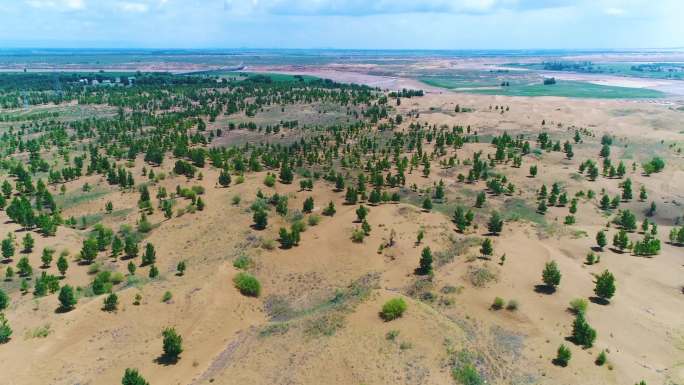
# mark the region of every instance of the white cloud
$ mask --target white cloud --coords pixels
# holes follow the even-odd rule
[[[624,9],[620,8],[613,7],[609,7],[604,10],[604,12],[606,15],[615,16],[620,16],[625,14],[626,12]]]
[[[117,8],[124,12],[141,13],[148,11],[149,7],[148,4],[135,2],[120,2],[118,3],[117,4]]]
[[[283,15],[340,15],[355,16],[385,14],[412,13],[478,14],[495,12],[503,10],[523,10],[553,8],[575,3],[571,0],[431,0],[377,0],[373,1],[365,0],[224,0],[224,8],[235,13],[255,13]]]
[[[40,9],[43,8],[50,8],[61,9],[78,10],[85,9],[85,0],[27,0],[25,3],[31,7]]]

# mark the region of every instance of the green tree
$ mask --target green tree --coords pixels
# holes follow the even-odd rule
[[[425,197],[425,198],[422,203],[422,209],[426,211],[431,211],[433,207],[432,200],[431,201],[430,197]]]
[[[253,215],[254,227],[259,230],[264,230],[267,226],[268,220],[268,216],[266,211],[262,209],[257,209],[254,213]]]
[[[497,235],[502,231],[503,225],[504,222],[499,213],[495,211],[496,212],[493,212],[488,223],[488,231],[493,234]]]
[[[432,273],[433,256],[429,247],[424,247],[421,253],[421,257],[419,263],[418,273],[422,275],[427,275]]]
[[[547,262],[542,273],[542,279],[546,286],[554,290],[560,283],[561,277],[561,273],[555,261]]]
[[[0,290],[0,311],[2,311],[6,309],[9,305],[10,303],[10,299],[8,295],[1,289]]]
[[[369,210],[363,205],[359,205],[361,206],[356,209],[356,213],[358,222],[363,222],[366,218],[369,212]]]
[[[596,235],[596,240],[597,244],[602,251],[607,244],[607,239],[606,235],[604,231],[600,230]]]
[[[145,249],[145,251],[142,257],[142,266],[145,266],[153,264],[156,262],[156,252],[154,247],[152,243],[147,243]]]
[[[106,296],[103,302],[103,310],[111,312],[116,310],[118,305],[118,297],[115,293],[111,293],[107,296]]]
[[[17,265],[17,269],[20,276],[23,277],[28,277],[32,275],[33,270],[30,264],[28,257],[22,257],[19,261]]]
[[[600,298],[606,301],[613,297],[616,289],[615,281],[615,277],[608,270],[604,270],[596,279],[594,293]]]
[[[127,368],[122,379],[122,385],[149,385],[149,383],[140,375],[136,369]]]
[[[481,246],[480,250],[481,254],[485,257],[490,257],[493,253],[493,247],[491,239],[487,238],[485,238]]]
[[[65,276],[69,266],[68,262],[65,256],[61,254],[57,261],[57,267],[59,271],[62,276]]]
[[[629,243],[629,239],[627,235],[626,231],[621,229],[614,235],[613,242],[613,246],[622,251],[626,249]]]
[[[483,192],[479,192],[476,198],[476,200],[475,207],[480,208],[482,208],[483,207],[486,200],[486,194]]]
[[[314,202],[313,197],[307,197],[304,202],[303,205],[303,212],[308,213],[312,212],[314,208]]]
[[[5,313],[0,313],[0,344],[3,344],[9,341],[11,336],[13,332],[4,314]]]
[[[92,263],[97,256],[98,251],[98,247],[97,240],[91,237],[83,240],[82,248],[80,254],[80,259],[86,263]]]
[[[33,237],[32,237],[30,233],[26,233],[22,240],[23,250],[26,254],[32,252],[35,245],[35,241]]]
[[[576,344],[581,345],[586,348],[592,347],[594,342],[596,338],[596,332],[587,322],[585,318],[584,312],[578,312],[575,319],[573,323],[572,334],[572,339]]]
[[[66,311],[73,309],[76,304],[77,304],[77,300],[75,296],[73,288],[69,285],[64,285],[60,290],[58,298],[62,309]]]
[[[186,262],[184,261],[179,261],[177,265],[177,273],[179,276],[183,276],[186,269]]]
[[[2,240],[1,246],[3,258],[7,260],[12,258],[13,257],[15,253],[15,249],[14,240],[11,236],[12,235],[8,234],[8,237]]]
[[[162,332],[163,340],[163,349],[164,357],[169,360],[176,361],[179,357],[179,355],[183,352],[182,343],[182,337],[176,332],[175,328],[167,328]]]

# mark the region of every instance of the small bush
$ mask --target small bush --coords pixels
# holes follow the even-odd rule
[[[390,321],[395,319],[401,317],[405,311],[407,307],[406,302],[401,298],[395,298],[386,302],[383,306],[380,314],[382,319],[386,321]]]
[[[252,263],[252,261],[250,257],[246,255],[241,255],[233,261],[233,266],[238,269],[244,270],[248,268]]]
[[[319,224],[321,219],[320,215],[312,214],[308,217],[307,222],[309,226],[315,226]]]
[[[504,299],[500,297],[495,297],[495,298],[491,306],[491,308],[495,310],[499,310],[503,308],[505,303]]]
[[[248,296],[258,297],[261,289],[259,281],[254,277],[248,274],[244,273],[238,273],[235,277],[233,281],[235,285],[242,294]]]
[[[597,357],[595,361],[596,365],[601,366],[602,366],[606,363],[607,359],[607,356],[605,350],[602,350]]]
[[[399,331],[394,329],[387,332],[385,337],[387,340],[394,341],[399,334]]]
[[[513,311],[519,310],[518,309],[519,305],[517,301],[515,300],[509,300],[508,304],[506,306],[506,310]]]
[[[162,300],[162,302],[167,303],[172,300],[172,293],[170,291],[166,291],[163,295]]]
[[[586,312],[588,306],[588,302],[586,299],[582,298],[577,298],[570,301],[570,308],[573,313],[577,314]]]
[[[561,344],[558,349],[557,352],[557,356],[555,360],[554,359],[554,364],[564,367],[567,366],[568,363],[572,356],[571,352],[569,348],[563,344]]]
[[[366,234],[365,233],[362,229],[356,229],[354,230],[353,230],[351,238],[354,243],[362,243],[364,239]]]
[[[271,239],[262,239],[261,243],[261,247],[266,250],[273,250],[276,248],[276,244],[275,240]]]

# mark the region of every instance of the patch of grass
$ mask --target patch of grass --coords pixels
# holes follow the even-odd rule
[[[283,335],[289,331],[289,324],[285,323],[276,323],[270,324],[262,328],[259,332],[259,337],[263,337],[261,338],[277,335]]]
[[[525,200],[520,198],[512,198],[506,200],[504,203],[504,208],[502,211],[505,221],[526,221],[540,225],[546,225],[546,221],[543,215],[538,213],[535,207],[529,206]]]
[[[106,196],[109,192],[109,190],[98,187],[90,191],[85,192],[80,189],[68,192],[63,195],[55,195],[55,201],[59,207],[63,209],[67,209],[75,207],[81,204],[89,202],[100,198]]]
[[[50,333],[51,335],[52,331],[50,324],[46,324],[42,326],[27,330],[25,334],[25,339],[44,338],[46,338]]]
[[[459,351],[452,360],[452,377],[462,385],[483,385],[487,382],[482,377],[480,373],[477,369],[474,363],[474,359],[471,353],[466,350]]]
[[[489,283],[497,280],[497,275],[485,266],[481,266],[479,267],[471,267],[467,274],[469,280],[473,286],[481,288],[486,287]]]
[[[336,331],[344,326],[344,315],[338,312],[330,312],[309,320],[305,323],[304,330],[305,334],[313,337],[324,336],[332,336]]]

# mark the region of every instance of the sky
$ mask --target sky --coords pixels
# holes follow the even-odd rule
[[[684,0],[0,0],[0,47],[89,48],[323,48],[368,49],[597,49],[672,48],[684,47]]]

